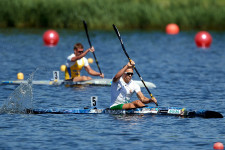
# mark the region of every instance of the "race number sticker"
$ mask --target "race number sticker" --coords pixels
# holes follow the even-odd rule
[[[91,107],[94,108],[96,107],[97,109],[97,105],[98,97],[96,96],[92,96],[91,99]]]
[[[53,80],[59,80],[59,71],[53,71]]]
[[[181,114],[181,110],[179,109],[169,109],[168,112],[168,114]]]

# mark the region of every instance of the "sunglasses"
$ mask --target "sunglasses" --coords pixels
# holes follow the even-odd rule
[[[79,54],[80,52],[80,54],[84,52],[82,51],[78,51]]]
[[[126,75],[131,76],[129,75],[133,76],[133,72],[125,72]]]

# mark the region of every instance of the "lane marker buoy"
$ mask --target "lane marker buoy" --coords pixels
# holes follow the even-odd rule
[[[169,34],[173,34],[171,35],[178,34],[179,33],[179,29],[180,30],[178,25],[174,23],[170,23],[172,24],[168,24],[166,27],[166,33]]]
[[[88,63],[92,64],[93,63],[93,59],[92,58],[88,58]]]
[[[58,44],[59,38],[59,34],[54,30],[47,30],[43,35],[43,40],[46,46],[56,46]]]
[[[24,74],[20,72],[17,74],[17,79],[20,80],[24,80]]]
[[[197,47],[204,48],[209,48],[212,42],[212,38],[210,34],[206,31],[202,31],[198,32],[195,36],[195,40],[194,38]]]
[[[214,143],[214,144],[213,148],[217,150],[223,150],[224,148],[224,147],[223,143],[219,142],[218,142]]]
[[[61,65],[60,70],[63,72],[65,72],[66,69],[66,65]]]

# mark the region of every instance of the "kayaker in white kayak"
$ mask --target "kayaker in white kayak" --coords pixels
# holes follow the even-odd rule
[[[74,53],[67,57],[66,67],[65,74],[65,80],[71,80],[75,82],[81,81],[85,81],[93,79],[92,78],[88,76],[81,76],[81,70],[84,66],[85,69],[88,73],[89,74],[93,76],[99,76],[103,78],[104,78],[104,74],[102,72],[102,74],[93,70],[90,66],[88,62],[87,58],[85,58],[85,55],[89,52],[94,52],[95,50],[93,46],[85,51],[84,50],[83,45],[80,43],[78,43],[74,45]]]
[[[135,62],[131,60],[131,61],[126,64],[114,77],[112,81],[111,90],[111,104],[110,109],[125,109],[140,108],[145,106],[145,104],[152,102],[153,102],[156,104],[157,104],[157,100],[153,97],[154,98],[148,98],[144,96],[139,85],[135,83],[132,79],[133,73],[133,68],[135,64]],[[131,102],[130,99],[132,97],[133,93],[136,93],[138,98],[139,99]]]

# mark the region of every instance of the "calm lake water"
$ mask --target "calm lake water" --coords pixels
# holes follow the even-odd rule
[[[47,114],[37,115],[12,113],[14,114],[5,113],[0,115],[0,149],[118,149],[159,149],[165,150],[172,149],[180,150],[213,149],[214,142],[221,142],[225,144],[225,131],[224,129],[225,119],[184,118],[171,116],[135,115],[110,115],[106,114],[92,115],[59,115]],[[197,31],[182,32],[177,35],[167,35],[161,32],[134,31],[130,32],[120,31],[122,37],[127,51],[130,56],[136,63],[136,67],[145,81],[151,81],[158,87],[150,90],[157,99],[160,106],[166,106],[183,107],[195,109],[206,109],[218,111],[225,115],[225,66],[225,32],[210,32],[213,38],[213,43],[209,49],[201,49],[196,47],[194,41],[194,37]],[[73,53],[73,46],[76,42],[80,42],[84,44],[85,48],[88,48],[88,42],[84,31],[62,30],[58,30],[60,37],[60,41],[56,47],[47,47],[43,45],[42,36],[45,30],[29,29],[25,30],[7,29],[0,29],[0,68],[1,72],[0,76],[0,80],[16,80],[18,71],[24,73],[25,79],[28,79],[30,74],[36,70],[34,76],[34,80],[50,80],[52,77],[52,71],[59,70],[61,65],[65,63],[67,56]],[[33,85],[32,90],[34,98],[30,101],[34,108],[81,108],[86,106],[90,106],[90,100],[91,96],[98,96],[99,107],[109,107],[110,103],[110,87],[81,87],[67,88],[63,86],[43,86]],[[107,32],[99,31],[89,31],[90,36],[92,43],[96,49],[95,53],[102,71],[106,78],[112,78],[122,66],[129,62],[122,50],[120,43],[112,27],[112,30]],[[4,104],[17,87],[14,85],[2,85],[0,88],[0,105]],[[93,69],[98,70],[96,64],[90,64]],[[60,71],[60,79],[64,78],[64,73]],[[147,96],[147,91],[143,87],[142,91]],[[87,58],[93,58],[93,54],[88,54]],[[139,80],[137,73],[133,78]]]

